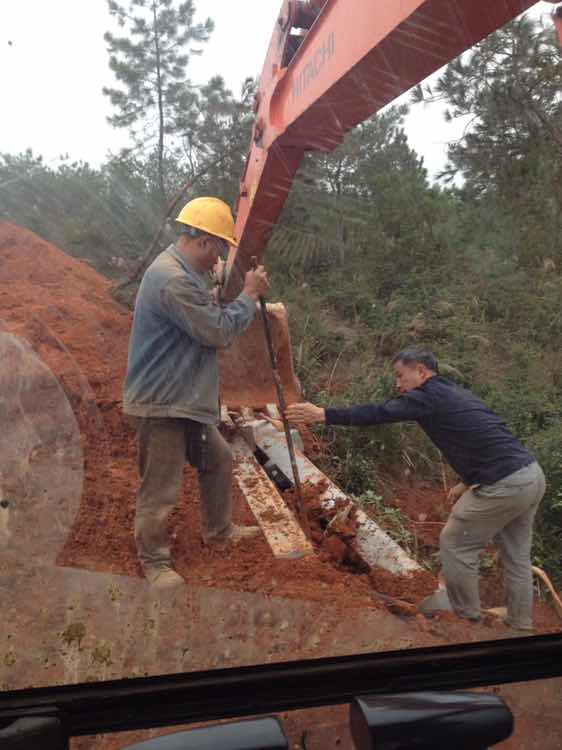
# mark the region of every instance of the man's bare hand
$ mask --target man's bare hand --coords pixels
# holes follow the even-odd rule
[[[269,287],[269,283],[267,274],[263,266],[259,266],[254,270],[248,271],[245,278],[245,282],[243,292],[249,296],[256,300],[260,297],[265,295]]]
[[[212,273],[213,278],[216,283],[222,286],[224,284],[226,275],[226,263],[223,259],[219,259],[213,268]]]
[[[447,499],[452,503],[456,502],[461,496],[468,488],[464,483],[459,483],[450,489],[447,495]]]
[[[288,420],[293,424],[298,425],[320,423],[325,423],[325,410],[312,404],[307,402],[302,403],[292,404],[286,408],[285,413]]]

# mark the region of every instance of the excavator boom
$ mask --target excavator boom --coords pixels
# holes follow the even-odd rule
[[[533,5],[535,0],[306,0],[283,0],[264,66],[255,103],[256,118],[238,199],[236,233],[240,246],[230,254],[225,299],[236,297],[254,257],[261,258],[279,217],[304,154],[308,151],[332,151],[350,130],[479,41]],[[245,427],[264,456],[289,479],[294,475],[287,461],[287,445],[269,424],[247,415],[251,409],[275,408],[276,395],[260,320],[256,320],[234,347],[221,355],[222,404],[241,410]],[[272,329],[277,367],[288,403],[300,398],[299,385],[294,373],[287,316],[282,305],[269,306],[269,325]],[[378,528],[368,528],[368,519],[363,519],[367,526],[359,534],[358,548],[365,562],[388,568],[393,559],[399,572],[407,571],[412,563],[400,549],[387,553],[387,541]],[[347,498],[301,455],[299,471],[306,480],[329,488],[326,502],[338,497],[345,508]],[[306,554],[296,536],[280,541],[279,530],[263,526],[273,549],[284,555],[287,548]],[[241,455],[247,501],[255,502],[252,456]],[[559,30],[562,24],[559,8],[553,15]]]
[[[341,142],[347,132],[492,32],[535,4],[535,0],[355,0],[283,0],[266,58],[256,98],[256,118],[237,205],[236,233],[240,243],[238,249],[231,252],[228,265],[227,298],[232,298],[240,291],[245,272],[250,268],[252,256],[262,257],[272,230],[279,217],[306,150],[331,151]],[[555,12],[555,19],[561,29],[562,22]]]

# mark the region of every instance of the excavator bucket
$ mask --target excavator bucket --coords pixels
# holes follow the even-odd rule
[[[221,403],[230,409],[245,407],[262,410],[267,404],[277,403],[277,394],[261,316],[257,315],[249,329],[229,349],[220,351],[220,362]],[[268,304],[267,309],[279,374],[287,403],[296,402],[300,396],[300,386],[294,372],[287,312],[283,304]]]

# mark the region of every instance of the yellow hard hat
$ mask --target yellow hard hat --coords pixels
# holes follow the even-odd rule
[[[176,220],[177,221],[223,239],[232,245],[237,246],[238,244],[234,237],[234,231],[235,225],[231,210],[225,202],[217,198],[211,197],[201,197],[190,201],[181,210]]]

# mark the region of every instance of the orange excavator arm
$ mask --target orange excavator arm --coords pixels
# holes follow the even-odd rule
[[[252,256],[262,257],[272,230],[278,219],[306,150],[331,151],[341,142],[347,132],[441,67],[534,4],[535,0],[367,0],[283,0],[260,80],[255,106],[256,118],[237,205],[236,235],[240,244],[229,256],[226,298],[232,298],[240,291],[245,272],[250,268]],[[562,23],[555,12],[559,30]]]

